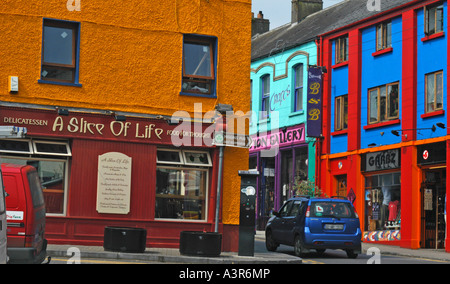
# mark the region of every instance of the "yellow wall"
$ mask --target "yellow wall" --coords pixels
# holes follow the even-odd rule
[[[212,110],[217,103],[231,104],[237,110],[248,111],[250,102],[250,84],[248,76],[250,68],[251,30],[251,0],[172,0],[168,1],[146,0],[81,0],[81,11],[68,11],[67,0],[2,0],[0,6],[0,101],[58,106],[99,109],[151,114],[171,115],[178,110],[194,111],[194,103],[202,102],[203,113]],[[44,17],[81,22],[79,83],[82,87],[39,84],[41,64],[42,24]],[[218,40],[217,98],[202,98],[191,96],[180,96],[182,69],[182,36],[187,33],[216,36]],[[239,224],[239,189],[240,179],[236,171],[248,169],[248,151],[241,149],[227,149],[225,153],[223,215],[223,224]],[[8,94],[8,76],[19,76],[19,93]]]

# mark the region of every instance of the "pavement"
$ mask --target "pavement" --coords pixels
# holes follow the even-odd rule
[[[50,243],[47,248],[47,255],[53,257],[67,257],[73,255],[67,251],[80,253],[80,258],[98,258],[105,259],[153,261],[160,263],[168,263],[203,264],[302,264],[302,258],[283,253],[274,252],[270,252],[264,249],[259,250],[255,249],[254,256],[239,256],[237,252],[222,252],[218,257],[193,256],[181,255],[178,248],[148,248],[142,253],[129,253],[105,251],[102,246],[55,245]],[[378,252],[382,255],[386,255],[410,257],[446,261],[450,261],[450,254],[441,249],[413,249],[403,248],[396,246],[382,245],[371,243],[362,243],[362,253],[371,255]],[[264,231],[257,231],[255,235],[255,240],[264,240]]]

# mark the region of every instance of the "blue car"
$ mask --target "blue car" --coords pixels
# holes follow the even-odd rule
[[[323,253],[327,249],[343,249],[349,258],[356,258],[361,251],[361,231],[359,218],[351,202],[345,198],[313,198],[298,196],[288,200],[279,211],[274,213],[267,223],[265,232],[266,236],[266,248],[270,251],[275,251],[280,244],[294,246],[294,251],[296,256],[300,256],[304,253],[308,253],[312,248],[319,253]]]

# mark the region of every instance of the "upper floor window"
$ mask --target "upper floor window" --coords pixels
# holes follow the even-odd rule
[[[392,23],[390,22],[383,22],[385,23],[378,24],[376,28],[376,49],[377,51],[385,49],[391,47],[392,39],[391,40],[392,33],[391,31],[392,27]]]
[[[294,111],[299,111],[303,109],[303,64],[299,64],[294,67],[295,79],[295,86],[294,107]]]
[[[261,108],[261,117],[264,118],[269,116],[270,106],[270,76],[266,75],[261,78],[262,101]]]
[[[79,23],[73,22],[44,19],[43,30],[41,80],[48,81],[70,83],[78,83],[78,52]]]
[[[426,87],[425,88],[426,113],[433,112],[437,110],[443,110],[443,72],[439,70],[438,72],[427,74],[425,80]]]
[[[210,95],[214,93],[215,77],[214,54],[215,38],[186,35],[184,38],[183,51],[183,73],[182,92],[187,93]]]
[[[436,4],[438,5],[429,6],[424,8],[425,10],[425,34],[427,35],[431,35],[442,32],[443,31],[444,21],[444,13],[443,4]]]
[[[368,116],[369,120],[368,123],[370,124],[382,122],[399,118],[399,83],[393,83],[370,89],[369,92],[369,112]]]
[[[335,131],[337,131],[344,130],[348,128],[348,95],[342,95],[344,96],[339,96],[335,98]]]
[[[336,39],[335,54],[335,62],[336,64],[348,61],[348,35]]]

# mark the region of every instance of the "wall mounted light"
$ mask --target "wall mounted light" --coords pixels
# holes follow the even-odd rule
[[[391,133],[396,136],[400,136],[400,134],[399,132],[407,131],[422,130],[432,130],[430,131],[435,132],[436,130],[436,125],[434,125],[430,128],[424,128],[408,129],[392,130]],[[441,126],[443,125],[442,123],[438,123],[440,128],[444,128]],[[407,136],[407,134],[403,134],[405,135],[406,138]]]
[[[69,110],[64,108],[57,108],[57,111],[58,115],[64,116],[68,116],[69,114]]]
[[[115,120],[118,121],[122,121],[122,122],[126,121],[126,116],[122,115],[119,115],[115,114]]]
[[[436,126],[438,126],[440,128],[445,129],[446,128],[444,123],[439,123],[441,122],[437,123],[436,122]]]

